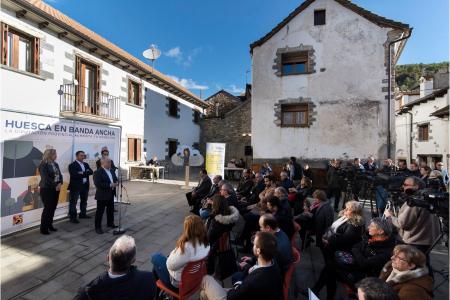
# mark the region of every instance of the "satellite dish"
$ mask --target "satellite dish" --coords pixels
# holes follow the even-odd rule
[[[153,44],[151,44],[149,49],[148,49],[143,52],[143,56],[148,59],[153,61],[159,58],[161,54],[161,51]]]

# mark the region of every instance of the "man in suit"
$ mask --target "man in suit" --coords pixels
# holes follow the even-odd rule
[[[109,269],[86,285],[81,287],[74,299],[77,300],[86,300],[90,299],[103,300],[123,300],[127,299],[140,300],[145,300],[154,299],[157,290],[153,274],[150,272],[138,270],[134,264],[136,260],[136,248],[135,241],[131,236],[123,235],[116,240],[109,251],[107,257]]]
[[[111,166],[111,161],[108,157],[101,158],[101,167],[95,171],[94,176],[94,183],[96,187],[96,191],[95,198],[97,201],[97,208],[95,218],[95,230],[98,234],[102,234],[103,232],[101,225],[102,223],[102,218],[105,208],[107,212],[107,226],[113,228],[117,227],[114,223],[114,197],[116,194],[116,188],[118,185],[118,180]]]
[[[200,172],[200,180],[198,186],[194,188],[191,192],[186,193],[186,197],[188,202],[188,205],[191,206],[191,212],[196,214],[198,215],[199,213],[200,203],[203,198],[207,195],[211,188],[212,184],[211,180],[208,176],[207,172],[204,168]]]
[[[101,156],[96,162],[96,166],[98,170],[101,166],[101,159],[104,158],[109,158],[109,151],[107,147],[103,147],[101,150]],[[111,161],[111,168],[112,172],[114,172],[118,169],[117,168],[114,163],[112,159],[110,159]]]
[[[79,197],[80,199],[80,212],[79,217],[80,219],[84,218],[87,219],[91,217],[86,214],[87,201],[89,189],[89,176],[93,174],[93,171],[88,164],[83,161],[87,155],[82,151],[76,151],[76,160],[70,164],[68,168],[70,176],[70,180],[68,188],[70,192],[69,209],[69,214],[70,222],[75,224],[79,222],[77,218],[77,203]]]

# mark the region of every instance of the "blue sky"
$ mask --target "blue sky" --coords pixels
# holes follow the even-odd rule
[[[249,44],[263,36],[300,4],[302,0],[169,0],[162,1],[150,0],[132,0],[122,1],[100,0],[47,0],[48,3],[92,30],[144,61],[142,51],[148,48],[150,44],[156,44],[163,54],[155,63],[155,67],[165,74],[170,75],[197,94],[202,90],[202,99],[221,89],[225,89],[235,94],[242,92],[246,81],[251,82],[251,63],[249,51]],[[449,51],[449,14],[448,0],[353,0],[354,3],[385,17],[410,24],[415,29],[398,63],[426,63],[448,61]]]

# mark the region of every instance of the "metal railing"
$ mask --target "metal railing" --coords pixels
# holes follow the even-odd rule
[[[96,116],[113,120],[119,120],[120,116],[120,98],[108,94],[108,93],[98,90],[73,84],[65,84],[60,86],[60,112],[68,112],[84,114]]]

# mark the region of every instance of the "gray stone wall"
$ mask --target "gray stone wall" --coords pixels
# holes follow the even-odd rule
[[[247,136],[251,131],[251,100],[248,100],[239,106],[230,111],[222,117],[214,118],[205,118],[201,119],[200,124],[201,131],[200,138],[200,152],[205,154],[206,142],[226,143],[225,158],[227,162],[233,158],[238,159],[242,158],[246,161],[245,152],[245,146],[251,146],[251,136]],[[248,157],[247,163],[251,166],[251,157]],[[242,135],[246,133],[246,137]]]

